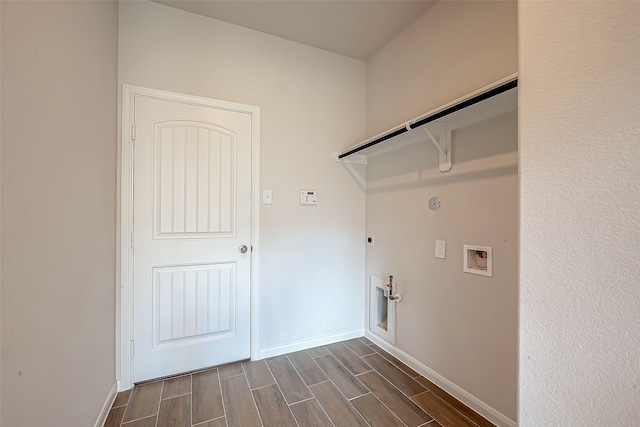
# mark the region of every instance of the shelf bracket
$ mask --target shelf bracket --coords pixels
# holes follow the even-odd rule
[[[438,150],[439,152],[439,167],[440,171],[445,172],[451,170],[451,130],[446,127],[442,127],[443,131],[436,139],[426,126],[422,127],[422,128]]]

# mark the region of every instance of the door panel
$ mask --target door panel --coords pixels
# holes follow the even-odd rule
[[[202,123],[174,122],[156,124],[155,155],[155,219],[156,238],[182,236],[235,235],[235,183],[236,170],[235,159],[236,155],[237,137],[234,133]]]
[[[153,333],[154,337],[153,348],[169,345],[188,345],[208,335],[234,332],[235,305],[233,299],[235,292],[235,264],[210,264],[184,267],[166,267],[154,268],[153,299]]]
[[[237,249],[242,245],[250,246],[251,220],[251,116],[245,113],[141,96],[136,96],[134,101],[136,130],[134,172],[134,342],[133,380],[138,381],[250,358],[250,251],[243,254]]]

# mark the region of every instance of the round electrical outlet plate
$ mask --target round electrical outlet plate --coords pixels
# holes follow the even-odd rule
[[[440,207],[440,199],[437,197],[431,197],[429,200],[429,209],[432,211],[437,211]]]

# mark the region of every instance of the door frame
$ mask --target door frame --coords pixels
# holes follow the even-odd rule
[[[121,138],[118,144],[118,175],[117,242],[116,267],[117,271],[116,302],[116,376],[118,392],[132,387],[133,351],[132,345],[133,331],[133,275],[134,269],[132,243],[133,221],[133,175],[134,169],[133,158],[132,127],[134,116],[134,105],[135,97],[145,97],[154,99],[181,102],[197,106],[212,107],[250,114],[251,120],[251,221],[250,243],[252,250],[250,265],[250,348],[251,360],[260,359],[259,343],[258,286],[259,277],[258,270],[259,264],[260,164],[260,107],[149,88],[124,84],[122,91]]]

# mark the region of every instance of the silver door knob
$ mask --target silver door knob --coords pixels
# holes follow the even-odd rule
[[[247,252],[248,249],[246,245],[241,245],[239,248],[239,252],[243,254]]]

